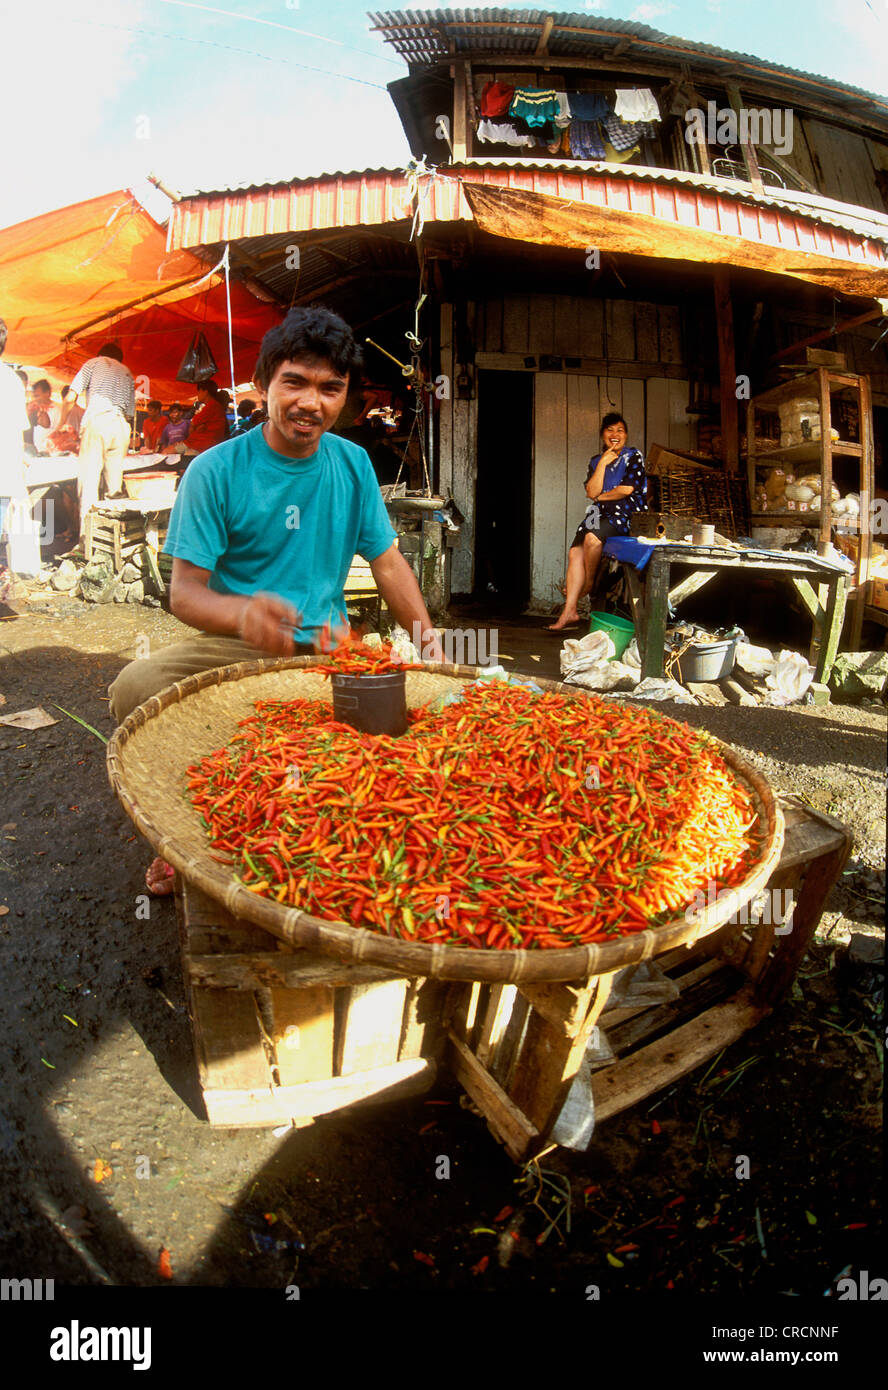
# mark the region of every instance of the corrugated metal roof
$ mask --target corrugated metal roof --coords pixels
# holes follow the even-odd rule
[[[648,55],[666,59],[670,54],[712,59],[717,63],[750,64],[779,79],[804,79],[820,86],[835,98],[843,95],[877,102],[883,114],[888,114],[888,102],[884,97],[822,75],[784,67],[761,58],[670,35],[633,21],[613,20],[590,13],[475,8],[458,10],[419,10],[368,12],[372,27],[412,66],[440,62],[453,53],[485,51],[505,55],[511,52],[523,56],[534,55],[545,23],[550,16],[554,22],[547,44],[547,53],[551,58],[592,56],[592,50],[615,49],[622,40],[630,39],[632,53],[638,56],[647,50]]]
[[[811,243],[812,230],[830,228],[881,248],[888,244],[888,218],[866,209],[849,210],[842,205],[801,193],[759,194],[731,180],[633,165],[604,165],[578,162],[477,159],[444,171],[423,189],[425,221],[471,220],[471,213],[460,191],[459,177],[649,213],[680,221],[674,189],[686,188],[697,197],[695,217],[685,225],[732,229],[732,234],[762,239],[752,228],[757,216],[773,228],[781,224],[776,212],[794,227],[798,247]],[[402,170],[365,170],[238,192],[214,193],[183,200],[172,207],[168,232],[168,249],[211,245],[231,240],[305,234],[333,228],[368,227],[407,222],[414,216]],[[845,256],[848,248],[835,251],[812,243],[808,249]],[[685,203],[684,215],[690,216],[690,203]],[[781,236],[774,244],[786,244]]]

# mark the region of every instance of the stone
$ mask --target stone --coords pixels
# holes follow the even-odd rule
[[[852,931],[848,948],[848,962],[853,965],[879,969],[884,969],[884,942],[880,937],[859,932]]]
[[[882,651],[841,653],[836,659],[830,677],[829,686],[836,696],[849,701],[858,700],[862,697],[878,697],[883,693],[888,675],[888,652]]]
[[[745,707],[758,706],[759,702],[753,695],[732,679],[726,678],[719,682],[721,691],[731,703]]]
[[[110,567],[103,562],[94,561],[87,565],[80,573],[80,591],[82,596],[86,601],[98,603],[107,603],[112,602],[115,583],[114,576]]]
[[[59,592],[71,592],[77,587],[80,576],[80,572],[76,564],[71,560],[63,560],[57,570],[53,573],[51,581],[52,587]]]
[[[142,579],[142,571],[128,560],[122,567],[118,577],[124,584],[128,585],[133,583]]]
[[[114,581],[112,595],[114,603],[124,603],[127,599],[127,585],[119,579]]]
[[[126,601],[129,603],[142,603],[145,597],[145,588],[142,579],[126,585]]]

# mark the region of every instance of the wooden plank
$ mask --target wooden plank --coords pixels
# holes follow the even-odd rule
[[[852,835],[847,831],[845,842],[829,853],[821,855],[810,863],[795,901],[792,918],[792,932],[780,937],[775,954],[757,983],[756,998],[769,1005],[775,1003],[789,986],[804,956],[822,913],[826,898],[848,859],[852,845]]]
[[[605,355],[609,358],[617,358],[625,360],[636,360],[634,305],[630,300],[607,300],[605,306],[605,318],[606,338]]]
[[[474,533],[476,501],[477,441],[477,418],[474,400],[453,399],[452,403],[453,437],[452,487],[454,500],[464,515],[458,546],[452,552],[452,591],[457,592],[471,592],[474,578]]]
[[[244,952],[234,933],[228,932],[222,937],[202,941],[202,953],[190,955],[188,974],[195,986],[224,990],[265,988],[308,989],[323,985],[333,987],[382,982],[398,978],[393,972],[370,966],[352,965],[308,951],[291,951]]]
[[[720,960],[714,958],[695,970],[677,1000],[635,1012],[632,1017],[613,1026],[606,1018],[602,1021],[612,1048],[618,1055],[637,1049],[638,1044],[670,1030],[670,1035],[683,1021],[696,1016],[730,994],[735,995],[743,977],[738,971]]]
[[[655,363],[659,361],[658,318],[657,306],[651,303],[642,303],[636,302],[634,306],[635,324],[636,356],[639,361]]]
[[[680,363],[684,361],[682,346],[680,312],[677,306],[667,305],[658,305],[659,362]]]
[[[199,1076],[202,1090],[235,1090],[261,1088],[270,1084],[271,1077],[268,1058],[262,1038],[255,1001],[252,994],[233,992],[224,995],[196,988],[193,992],[193,1023]]]
[[[629,429],[629,442],[641,450],[643,456],[646,450],[645,385],[641,380],[623,379],[623,413]]]
[[[288,1087],[257,1087],[238,1090],[206,1090],[204,1098],[210,1124],[214,1126],[250,1127],[286,1124],[291,1120],[310,1118],[346,1107],[372,1103],[380,1104],[409,1098],[426,1092],[434,1083],[437,1073],[435,1062],[426,1058],[414,1058],[362,1073]]]
[[[523,355],[528,353],[528,333],[529,329],[528,310],[528,296],[524,294],[519,295],[509,294],[504,296],[503,305],[503,350]]]
[[[751,994],[745,990],[736,998],[714,1006],[701,1016],[685,1024],[627,1058],[592,1074],[592,1088],[597,1124],[632,1106],[684,1076],[713,1056],[767,1016],[771,1008],[753,1002]]]
[[[331,1079],[333,1074],[334,1029],[334,989],[325,986],[296,989],[273,989],[269,991],[273,1024],[271,1035],[274,1047],[280,1085],[284,1086]]]
[[[687,577],[669,591],[668,602],[674,607],[701,588],[719,572],[715,568],[706,570],[698,570]]]
[[[503,347],[503,302],[501,297],[490,297],[485,300],[486,312],[485,318],[484,347],[487,352],[500,353]]]
[[[653,446],[658,445],[664,448],[668,447],[669,437],[669,380],[661,377],[649,378],[646,384],[646,422],[645,431],[649,456]]]
[[[749,137],[748,128],[743,119],[743,100],[738,84],[729,81],[726,85],[726,91],[732,108],[737,117],[738,135],[748,179],[755,194],[762,195],[764,191],[763,183],[759,167],[754,144]]]
[[[559,295],[554,297],[554,318],[552,351],[557,355],[575,357],[582,357],[579,323],[579,301],[571,296]]]
[[[668,441],[671,449],[690,449],[692,441],[692,429],[690,417],[686,414],[689,395],[689,388],[687,382],[671,379],[668,383],[669,415],[669,432]]]
[[[453,305],[442,302],[440,310],[440,370],[449,384],[449,395],[440,402],[438,422],[438,485],[441,493],[446,496],[452,494],[453,484],[453,399],[454,377],[453,354]]]
[[[529,1019],[530,1007],[526,999],[516,992],[505,1028],[497,1047],[491,1050],[490,1073],[504,1090],[508,1090],[517,1055],[521,1045]]]
[[[390,981],[356,986],[348,991],[344,1020],[340,1035],[335,1071],[342,1076],[387,1065],[397,1061],[407,984],[407,979],[395,979]]]
[[[555,308],[552,294],[530,294],[528,298],[528,351],[536,355],[553,353]]]
[[[582,1064],[589,1038],[607,999],[612,984],[613,974],[596,976],[590,983],[590,1000],[581,1021],[572,1036],[566,1036],[560,1026],[555,1027],[538,1011],[532,1010],[512,1082],[507,1087],[508,1095],[545,1139],[556,1122],[574,1078]]]
[[[398,1054],[398,1059],[403,1060],[420,1056],[437,1057],[444,1043],[446,1032],[444,1021],[446,1001],[450,986],[447,982],[430,979],[409,980],[403,1013]]]
[[[504,1033],[516,995],[516,988],[499,984],[491,985],[485,1015],[482,1021],[481,1030],[474,1052],[480,1064],[486,1068],[491,1052],[495,1050]]]
[[[739,423],[736,376],[735,344],[730,279],[727,270],[718,266],[713,273],[713,286],[715,302],[719,365],[719,393],[722,441],[722,454],[727,472],[735,474],[740,472],[739,433]]]
[[[599,377],[608,373],[611,378],[640,380],[655,378],[687,381],[687,368],[681,364],[645,363],[610,359],[581,355],[579,367],[571,369],[586,375]],[[525,353],[511,352],[489,352],[480,349],[475,356],[476,366],[481,369],[521,371],[535,370],[526,366]]]
[[[674,1006],[679,1000],[669,1000],[653,1005],[644,1003],[632,1006],[618,1006],[604,1010],[600,1021],[603,1028],[607,1030],[609,1041],[613,1031],[620,1025],[631,1019],[643,1014],[653,1015],[663,1008]],[[679,998],[693,986],[724,968],[723,962],[710,956],[681,975],[670,976],[679,989]],[[660,958],[657,958],[657,964],[662,966]]]
[[[583,358],[604,359],[605,355],[604,338],[604,311],[602,301],[596,297],[583,297],[578,300],[578,320],[580,353]]]
[[[546,984],[532,985],[526,984],[519,986],[520,992],[538,1014],[566,1037],[575,1038],[581,1029],[589,1006],[597,987],[596,980],[591,980],[584,986],[575,986],[567,984]]]
[[[451,1031],[450,1038],[450,1063],[457,1080],[482,1111],[491,1130],[503,1143],[514,1162],[523,1162],[541,1142],[539,1132],[529,1121],[461,1040]]]
[[[567,450],[566,383],[563,375],[537,374],[534,380],[534,450],[532,492],[531,573],[531,598],[542,603],[552,603],[558,600],[557,586],[563,581],[565,562],[564,544],[567,497]]]
[[[599,414],[597,383],[594,379],[568,373],[565,378],[566,446],[567,451],[564,499],[562,565],[566,569],[568,549],[587,505],[585,482],[589,459],[598,451],[597,438]]]

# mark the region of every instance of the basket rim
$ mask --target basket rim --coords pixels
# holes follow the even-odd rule
[[[531,950],[456,946],[404,940],[340,922],[333,922],[254,894],[209,858],[197,868],[174,835],[166,835],[127,787],[121,752],[144,724],[168,708],[208,688],[276,670],[316,668],[321,664],[313,654],[299,657],[258,659],[203,671],[168,686],[134,709],[115,731],[107,747],[107,770],[112,789],[134,824],[159,854],[189,881],[223,905],[232,916],[257,925],[292,946],[313,949],[351,963],[373,964],[402,976],[505,983],[549,983],[585,981],[684,944],[689,945],[719,929],[739,909],[764,888],[781,857],[785,822],[776,797],[765,778],[731,747],[706,731],[701,731],[752,795],[760,818],[766,818],[767,832],[761,855],[740,886],[720,892],[694,921],[685,914],[659,926],[620,936],[604,943]],[[468,680],[477,679],[485,669],[448,663],[423,663],[410,669]],[[542,689],[581,700],[597,694],[578,686],[533,675],[526,678]]]

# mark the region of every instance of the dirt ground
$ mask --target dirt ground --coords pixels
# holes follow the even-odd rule
[[[876,708],[665,708],[730,742],[780,789],[794,792],[853,826],[854,852],[792,991],[767,1021],[686,1079],[600,1127],[585,1154],[560,1149],[543,1158],[545,1183],[516,1169],[446,1076],[422,1099],[327,1117],[276,1138],[271,1131],[210,1130],[202,1114],[182,985],[172,900],[155,902],[148,922],[135,917],[148,853],[108,788],[104,743],[57,707],[110,734],[106,687],[144,638],[161,646],[185,630],[161,609],[100,607],[53,596],[0,623],[0,688],[8,712],[41,704],[59,722],[31,733],[0,726],[3,796],[0,841],[0,1014],[6,1046],[0,1059],[0,1266],[4,1276],[43,1275],[71,1285],[159,1285],[158,1252],[169,1249],[175,1284],[313,1290],[571,1292],[581,1301],[591,1284],[607,1295],[674,1292],[733,1297],[824,1295],[844,1273],[886,1273],[881,1240],[881,973],[847,960],[849,933],[879,934],[883,926],[885,718]],[[511,669],[557,675],[558,640],[528,624],[500,628],[499,645]],[[450,1158],[450,1179],[435,1178],[441,1155]],[[748,1157],[749,1177],[738,1177],[741,1154]],[[96,1160],[112,1171],[96,1183]]]

